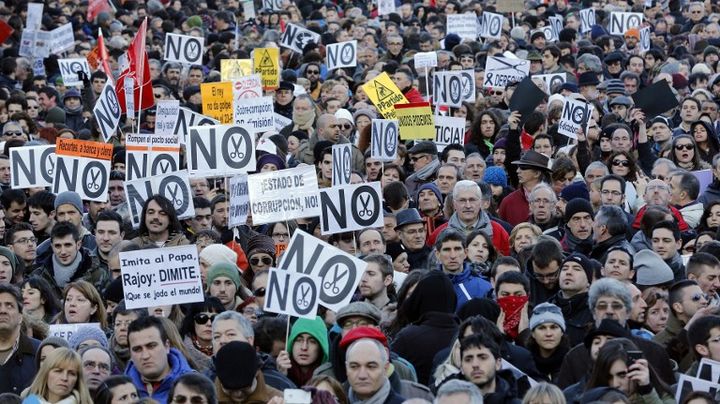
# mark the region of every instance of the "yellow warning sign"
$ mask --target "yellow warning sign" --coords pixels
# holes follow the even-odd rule
[[[415,139],[435,139],[435,127],[431,108],[429,103],[407,103],[395,106],[395,111],[399,124],[400,138],[404,140]]]
[[[263,89],[266,90],[270,90],[278,88],[280,79],[279,56],[279,48],[256,48],[254,51],[254,58],[253,62],[254,66],[254,72],[261,74]]]
[[[200,86],[202,102],[202,113],[210,117],[218,120],[223,124],[233,124],[233,82],[214,82],[212,83],[204,83]]]
[[[361,87],[385,119],[396,119],[395,105],[409,103],[398,87],[391,80],[387,73],[382,73]]]
[[[253,60],[249,59],[222,59],[220,67],[221,73],[221,81],[234,81],[246,76],[253,74]]]

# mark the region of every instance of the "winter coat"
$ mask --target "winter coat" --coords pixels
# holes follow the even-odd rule
[[[529,207],[529,203],[526,197],[524,189],[521,187],[511,193],[502,200],[498,209],[498,214],[500,218],[508,222],[512,225],[515,226],[520,223],[528,221],[530,213]]]
[[[425,102],[425,100],[420,92],[414,87],[409,87],[403,94],[410,104],[411,103],[420,103]]]
[[[324,322],[319,316],[313,320],[302,318],[298,319],[293,325],[287,340],[286,348],[287,352],[291,353],[290,358],[293,365],[288,372],[288,377],[296,384],[300,386],[304,385],[312,378],[313,372],[320,365],[329,360],[329,345],[326,326]],[[316,361],[305,369],[301,369],[292,354],[294,341],[302,334],[308,334],[314,338],[320,346],[322,355]]]
[[[495,392],[485,395],[483,402],[486,404],[518,404],[522,402],[522,399],[518,391],[518,387],[515,378],[510,370],[501,370],[496,373],[496,383]]]
[[[597,260],[601,262],[605,262],[607,251],[611,248],[618,246],[628,250],[631,254],[635,254],[635,248],[627,241],[625,234],[620,234],[611,237],[611,238],[598,243],[594,246],[589,257]]]
[[[720,181],[716,180],[710,184],[699,198],[698,202],[702,203],[704,207],[708,207],[711,203],[717,200],[720,200]]]
[[[265,382],[262,372],[258,372],[256,376],[257,383],[255,391],[250,396],[246,397],[242,404],[264,404],[274,397],[283,397],[283,393],[281,391],[267,385]],[[234,404],[238,402],[231,399],[223,390],[220,381],[216,377],[215,382],[215,389],[217,393],[218,404]]]
[[[493,234],[492,235],[492,242],[496,250],[500,253],[506,256],[510,255],[509,237],[508,233],[498,221],[489,216]],[[435,229],[428,239],[427,243],[429,246],[433,246],[439,234],[449,226],[449,221]],[[465,233],[464,229],[455,229],[464,233]]]
[[[77,269],[68,282],[73,282],[79,280],[84,280],[90,282],[97,290],[101,292],[106,288],[110,281],[110,276],[109,272],[100,268],[98,257],[91,255],[90,251],[83,247],[78,253],[81,254],[81,260]],[[37,266],[32,275],[40,277],[46,280],[52,288],[57,297],[61,297],[63,293],[63,289],[57,284],[54,274],[53,254],[51,254]]]
[[[169,374],[160,382],[159,386],[152,391],[148,391],[148,387],[142,379],[141,375],[134,363],[130,361],[126,370],[125,374],[130,377],[137,389],[140,398],[149,397],[161,403],[167,402],[169,392],[176,379],[187,373],[194,372],[181,352],[173,347],[168,354],[168,363],[171,368]]]
[[[681,213],[683,218],[690,228],[694,228],[698,227],[701,218],[704,212],[704,207],[702,203],[696,201],[678,209]]]
[[[669,317],[665,328],[654,337],[653,341],[664,347],[670,358],[676,361],[679,367],[680,372],[684,373],[692,364],[694,359],[694,355],[688,344],[688,339],[687,330],[683,327],[685,326],[672,312]]]
[[[671,269],[673,273],[675,282],[686,279],[686,273],[684,264],[679,252],[675,252],[677,253],[669,260],[664,261]]]
[[[33,339],[21,334],[18,341],[18,348],[6,362],[6,363],[0,366],[0,392],[7,393],[13,393],[19,395],[25,389],[31,385],[37,371],[35,358],[36,352],[40,345],[40,341]]]
[[[591,328],[593,321],[593,315],[588,305],[588,292],[578,294],[568,299],[562,297],[562,292],[560,292],[550,299],[550,303],[557,305],[562,311],[566,326],[565,334],[569,337],[571,347],[582,342],[589,328]]]
[[[463,270],[457,274],[445,273],[451,281],[457,297],[457,301],[456,310],[457,310],[468,301],[474,298],[482,298],[487,297],[492,291],[492,287],[489,282],[472,273],[468,265],[464,265]]]
[[[182,232],[176,232],[178,233],[171,234],[166,242],[163,247],[172,247],[176,246],[189,245],[190,243],[189,241]],[[150,240],[147,235],[141,235],[132,239],[131,241],[137,244],[142,248],[149,248],[147,247],[155,248],[158,246],[154,241]]]
[[[42,262],[49,257],[53,253],[51,245],[51,241],[49,237],[48,239],[39,244],[36,250],[37,251],[36,258],[35,262],[38,263]],[[82,247],[90,251],[95,251],[97,247],[95,236],[89,232],[86,228],[82,227],[80,236],[82,240]]]

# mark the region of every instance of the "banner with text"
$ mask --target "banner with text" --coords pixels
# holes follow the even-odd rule
[[[320,215],[320,208],[317,176],[314,166],[300,166],[295,168],[248,175],[248,186],[253,224],[257,225],[300,218],[316,217]]]

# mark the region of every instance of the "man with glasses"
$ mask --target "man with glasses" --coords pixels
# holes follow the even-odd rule
[[[720,296],[717,295],[720,290],[720,262],[715,256],[708,253],[700,251],[693,254],[690,258],[686,267],[687,279],[696,281],[702,290],[708,296],[709,306],[716,307],[720,306]]]
[[[437,149],[433,141],[416,141],[414,145],[408,151],[409,158],[414,172],[406,179],[405,184],[410,195],[414,195],[421,184],[432,182],[435,178],[437,170],[440,165],[440,161],[437,154]]]
[[[543,232],[557,227],[560,223],[560,218],[555,216],[555,207],[557,203],[557,196],[551,187],[544,183],[540,183],[531,191],[529,200],[530,204],[530,222],[540,227]]]
[[[15,140],[19,140],[28,141],[28,136],[24,132],[22,127],[19,122],[11,121],[5,123],[3,127],[2,136],[0,140],[4,141]]]
[[[387,62],[392,61],[402,64],[402,59],[404,43],[403,37],[396,35],[388,35],[386,41],[386,52],[381,61]]]
[[[96,392],[98,388],[107,378],[111,376],[112,366],[112,358],[109,352],[106,348],[99,346],[91,346],[81,350],[81,362],[84,370],[83,374],[85,382],[91,393]]]
[[[400,240],[408,255],[408,260],[411,270],[416,269],[431,269],[431,263],[430,257],[431,249],[426,245],[427,231],[424,222],[415,208],[410,208],[399,211],[396,215],[397,224],[394,229],[398,234]]]
[[[313,100],[317,101],[320,97],[321,85],[320,87],[321,80],[321,76],[320,65],[314,62],[311,62],[306,65],[303,75],[310,81],[309,93]]]
[[[25,223],[19,223],[14,225],[7,230],[4,238],[5,244],[23,263],[25,268],[29,271],[34,268],[37,251],[37,239],[34,234],[32,225]]]

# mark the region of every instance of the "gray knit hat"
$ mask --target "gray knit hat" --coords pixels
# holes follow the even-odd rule
[[[672,270],[658,254],[649,249],[643,249],[635,254],[633,262],[633,268],[636,273],[636,284],[639,286],[654,286],[672,282],[675,278]]]
[[[565,321],[561,309],[557,306],[551,303],[542,303],[534,307],[532,315],[529,324],[530,329],[533,330],[538,326],[544,323],[555,323],[565,332],[566,328]]]
[[[85,341],[94,340],[100,343],[100,345],[106,348],[108,347],[108,340],[104,332],[100,328],[91,326],[80,326],[76,331],[72,333],[69,339],[69,344],[72,349],[77,351],[79,346]]]
[[[55,200],[54,204],[54,208],[56,211],[60,205],[67,204],[73,205],[82,215],[83,211],[83,205],[82,200],[79,194],[73,191],[65,191],[58,194]]]
[[[376,325],[380,323],[382,314],[378,308],[372,304],[365,302],[356,301],[345,306],[338,311],[336,315],[336,323],[341,326],[343,321],[350,317],[363,317],[371,321]]]

